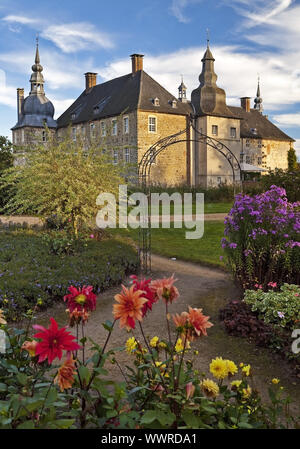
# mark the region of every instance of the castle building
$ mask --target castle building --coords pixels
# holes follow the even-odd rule
[[[30,138],[43,141],[45,123],[60,139],[71,129],[72,140],[82,139],[87,144],[94,139],[111,157],[113,163],[138,163],[146,151],[158,140],[184,130],[182,141],[171,146],[157,156],[151,170],[151,179],[153,183],[168,184],[181,184],[185,183],[207,187],[232,182],[232,171],[227,159],[205,142],[195,142],[195,131],[189,127],[189,120],[192,115],[195,128],[202,133],[223,143],[232,151],[240,163],[244,179],[265,173],[270,169],[287,168],[287,154],[294,141],[264,116],[259,81],[253,110],[250,106],[250,97],[241,97],[241,107],[227,106],[225,91],[217,86],[217,76],[214,70],[214,59],[208,43],[202,61],[202,70],[199,77],[200,85],[191,93],[191,102],[187,98],[187,89],[182,78],[177,99],[143,70],[143,54],[131,54],[132,68],[131,73],[97,85],[97,74],[91,72],[85,73],[85,89],[75,101],[55,122],[53,118],[54,109],[52,104],[45,96],[43,87],[44,83],[37,45],[35,62],[31,79],[31,92],[24,101],[18,88],[18,123],[12,130],[15,145],[30,144]],[[26,133],[27,129],[31,131],[30,135]]]

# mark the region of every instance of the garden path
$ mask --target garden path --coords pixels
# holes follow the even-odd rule
[[[224,306],[229,299],[239,298],[239,292],[226,272],[216,269],[177,260],[168,259],[157,255],[153,255],[152,264],[152,277],[157,278],[174,274],[178,280],[176,284],[181,295],[170,307],[170,313],[180,313],[190,306],[199,308],[203,308],[203,313],[210,316],[210,320],[215,325],[208,332],[208,337],[201,338],[193,343],[193,348],[199,351],[195,363],[195,367],[209,375],[209,364],[212,358],[219,356],[233,360],[238,364],[242,362],[251,364],[255,377],[255,385],[267,400],[267,389],[271,379],[275,377],[279,378],[286,391],[290,393],[294,404],[300,404],[300,382],[292,376],[286,364],[266,349],[257,347],[243,338],[234,337],[227,334],[218,318],[218,310]],[[114,295],[120,291],[120,287],[114,287],[99,295],[97,309],[91,316],[86,328],[88,336],[102,346],[107,334],[100,323],[112,318],[112,306],[114,302]],[[155,336],[166,337],[165,316],[165,308],[163,303],[159,302],[153,307],[153,311],[145,318],[143,325],[146,335],[151,337]],[[40,314],[37,321],[47,323],[49,316],[54,316],[61,326],[66,324],[65,304],[60,303]],[[117,322],[108,348],[121,347],[131,334],[119,329]],[[108,365],[110,378],[117,380],[122,379],[116,365]],[[122,367],[128,362],[129,356],[124,352],[118,354],[117,359]],[[142,341],[137,328],[133,334]]]

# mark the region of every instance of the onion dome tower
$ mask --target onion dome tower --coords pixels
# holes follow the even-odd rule
[[[54,107],[51,101],[45,96],[44,87],[43,67],[40,63],[39,47],[38,38],[37,40],[36,47],[35,62],[32,67],[32,73],[30,79],[31,90],[28,96],[24,100],[24,89],[17,89],[18,121],[16,125],[12,128],[13,136],[13,140],[17,145],[20,144],[31,143],[28,141],[24,142],[24,131],[20,135],[20,130],[25,130],[35,136],[34,140],[37,141],[38,134],[42,137],[44,129],[46,125],[49,129],[56,129],[56,122],[53,118],[54,114]]]

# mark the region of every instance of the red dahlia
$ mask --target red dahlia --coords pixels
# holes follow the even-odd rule
[[[156,296],[155,292],[151,289],[149,284],[151,283],[152,279],[143,279],[139,281],[136,275],[133,275],[129,277],[133,280],[134,290],[134,291],[139,290],[143,291],[143,297],[147,299],[147,302],[143,305],[142,312],[143,318],[149,310],[152,310],[152,306],[158,299]]]
[[[69,351],[73,351],[77,350],[81,348],[76,342],[76,338],[69,332],[65,328],[58,329],[58,325],[54,318],[50,318],[51,323],[48,329],[40,325],[33,325],[33,328],[40,331],[34,335],[34,338],[37,338],[41,340],[36,346],[35,351],[35,355],[39,356],[38,362],[40,363],[47,359],[50,365],[57,356],[60,360],[63,354],[63,350]]]
[[[64,296],[64,301],[68,303],[68,308],[71,314],[76,308],[79,311],[92,311],[96,309],[96,295],[92,292],[93,288],[92,286],[83,286],[82,289],[74,287],[75,286],[70,286],[68,289],[70,293]]]

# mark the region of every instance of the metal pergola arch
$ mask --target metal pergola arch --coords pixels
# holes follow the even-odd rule
[[[189,119],[188,124],[186,128],[174,134],[161,139],[151,146],[149,148],[144,154],[138,166],[138,178],[139,184],[148,198],[148,207],[150,203],[150,178],[152,165],[158,155],[167,148],[178,143],[185,142],[200,142],[205,143],[223,155],[231,166],[233,179],[233,184],[235,187],[238,172],[239,176],[240,187],[241,185],[241,167],[239,161],[231,150],[223,143],[216,139],[206,135],[197,130],[194,124],[195,117],[191,116]],[[144,224],[147,220],[147,227],[139,227],[139,253],[140,267],[142,272],[147,273],[151,270],[151,229],[150,216],[148,212],[147,217],[140,217]],[[194,130],[195,136],[194,138],[182,138],[181,136],[189,131],[190,127]]]

